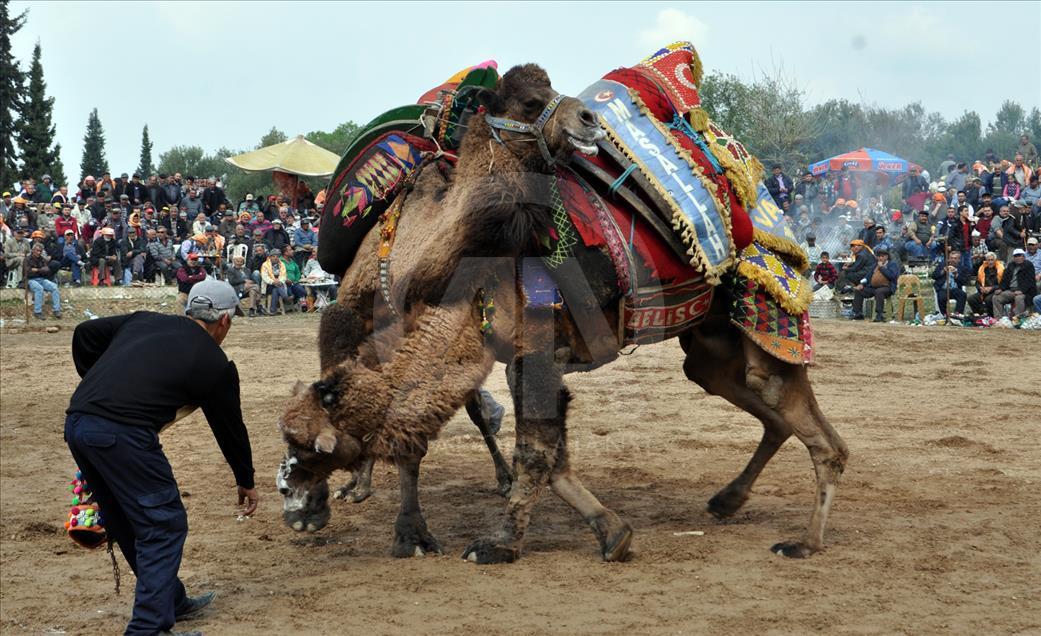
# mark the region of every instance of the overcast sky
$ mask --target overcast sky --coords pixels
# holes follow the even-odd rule
[[[1028,108],[1041,104],[1040,53],[1041,2],[1019,3],[827,3],[608,3],[333,3],[105,2],[60,3],[15,1],[10,11],[30,10],[27,23],[13,41],[15,54],[27,70],[34,42],[40,40],[49,95],[56,98],[55,121],[68,177],[77,178],[87,116],[97,106],[106,135],[107,156],[113,173],[132,172],[138,163],[141,129],[147,122],[154,145],[153,161],[172,145],[198,145],[210,152],[220,147],[251,148],[272,125],[291,135],[332,128],[346,120],[364,122],[394,106],[409,103],[459,69],[491,58],[504,70],[516,63],[536,62],[546,68],[559,91],[574,95],[612,68],[632,65],[661,46],[680,39],[693,41],[706,68],[750,77],[781,62],[806,90],[811,103],[839,97],[881,106],[901,106],[916,100],[949,119],[975,109],[986,124],[1004,99],[1013,98]]]

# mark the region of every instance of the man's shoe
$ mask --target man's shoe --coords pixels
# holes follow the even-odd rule
[[[62,313],[60,312],[57,312],[53,313],[53,318],[57,320],[60,320],[62,317]]]
[[[34,317],[39,320],[44,320],[44,317],[42,313],[33,313]]]
[[[884,318],[878,317],[876,317],[871,321],[875,323],[880,323],[885,322]]]
[[[216,592],[207,592],[195,597],[187,597],[184,605],[179,609],[175,610],[175,621],[181,621],[195,616],[211,603],[216,597]]]
[[[862,321],[865,319],[863,315],[860,315],[855,314],[851,315],[850,320],[858,321]]]

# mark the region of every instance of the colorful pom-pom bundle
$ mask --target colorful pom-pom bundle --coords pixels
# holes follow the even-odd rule
[[[72,540],[79,545],[89,548],[96,548],[106,543],[106,534],[103,518],[97,503],[93,501],[93,494],[81,472],[77,471],[73,480],[69,483],[68,490],[72,495],[69,517],[64,526]]]

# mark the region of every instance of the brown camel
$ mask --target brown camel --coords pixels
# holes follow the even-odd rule
[[[594,151],[599,129],[595,117],[576,100],[565,97],[545,123],[542,143],[532,143],[531,133],[494,132],[482,118],[471,118],[455,171],[423,169],[401,208],[386,287],[380,284],[380,231],[370,232],[342,282],[337,313],[323,317],[321,345],[330,362],[318,383],[298,388],[280,423],[289,448],[278,475],[286,523],[295,529],[313,531],[323,527],[329,518],[327,477],[335,468],[355,469],[373,457],[392,460],[401,467],[402,507],[395,528],[394,555],[405,556],[439,549],[418,510],[418,466],[428,441],[483,381],[489,362],[483,351],[506,364],[516,419],[515,476],[501,530],[466,547],[464,557],[482,564],[517,560],[535,503],[546,485],[577,510],[593,529],[605,561],[624,560],[633,536],[630,527],[589,492],[570,468],[565,429],[569,395],[563,374],[604,365],[617,357],[618,301],[610,262],[602,252],[577,246],[572,257],[553,276],[568,295],[566,308],[529,306],[517,279],[532,257],[541,255],[537,231],[549,226],[551,162],[565,161],[574,151]],[[721,518],[734,514],[745,502],[758,475],[783,442],[794,434],[807,446],[817,473],[817,496],[805,537],[777,544],[771,549],[788,557],[806,557],[820,549],[834,490],[847,458],[846,446],[818,408],[804,367],[785,364],[761,351],[729,322],[725,293],[719,292],[705,320],[680,335],[686,377],[757,417],[765,427],[763,438],[744,471],[709,501],[709,511]],[[557,95],[542,69],[530,65],[512,69],[486,100],[489,114],[523,122],[537,122]],[[495,299],[494,331],[481,334],[479,299]],[[413,404],[390,406],[395,398],[408,402]],[[369,399],[378,410],[362,406]]]

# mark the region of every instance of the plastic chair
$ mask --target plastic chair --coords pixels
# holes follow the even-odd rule
[[[897,317],[900,322],[904,322],[905,318],[905,310],[908,302],[910,302],[913,310],[919,317],[925,317],[925,310],[924,299],[920,293],[921,280],[913,274],[905,274],[898,277],[896,296],[898,307]]]

